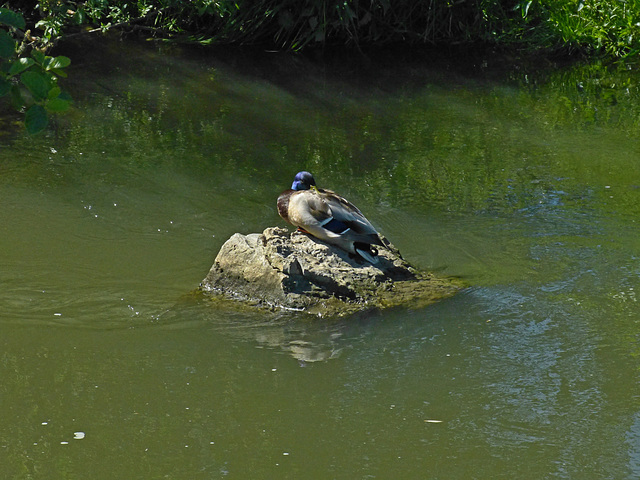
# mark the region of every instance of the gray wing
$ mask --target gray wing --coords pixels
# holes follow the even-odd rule
[[[379,235],[373,226],[357,207],[345,199],[329,191],[322,192],[322,199],[328,207],[332,217],[336,220],[343,223],[357,233],[368,235],[368,234]]]

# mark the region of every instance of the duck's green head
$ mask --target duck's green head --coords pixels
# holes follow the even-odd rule
[[[302,171],[297,173],[292,184],[291,189],[295,191],[304,190],[308,190],[316,186],[315,180],[312,174],[306,171]]]

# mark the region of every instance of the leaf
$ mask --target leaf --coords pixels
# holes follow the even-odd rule
[[[0,29],[0,57],[4,58],[8,58],[12,57],[15,53],[16,41],[4,30]]]
[[[21,81],[28,89],[36,101],[42,101],[48,97],[49,90],[49,83],[43,75],[35,71],[27,71],[21,75]]]
[[[63,112],[69,109],[70,103],[69,101],[59,97],[48,100],[46,104],[46,109],[52,112]]]
[[[62,56],[56,57],[46,57],[42,65],[46,71],[53,70],[61,69],[66,67],[70,65],[71,61],[68,57]]]
[[[40,51],[36,50],[33,50],[31,54],[32,58],[40,65],[42,65],[46,58],[44,53]]]
[[[52,69],[51,72],[58,76],[62,78],[66,78],[67,77],[67,73],[63,70],[57,69]]]
[[[11,66],[9,70],[9,75],[15,75],[20,73],[26,70],[30,67],[36,63],[32,58],[26,57],[22,57],[15,61]]]
[[[55,86],[49,90],[48,94],[48,98],[50,99],[57,98],[61,93],[61,89],[57,86]]]
[[[25,102],[22,96],[21,88],[17,84],[11,85],[11,103],[14,109],[21,110],[25,104]]]
[[[7,95],[10,92],[11,88],[11,83],[7,80],[4,78],[0,77],[0,97]]]
[[[25,123],[27,131],[31,134],[35,134],[40,132],[45,129],[48,124],[48,118],[47,114],[45,110],[42,106],[38,105],[32,105],[27,111],[25,115]]]
[[[19,29],[25,29],[25,22],[24,18],[20,14],[8,9],[4,8],[0,8],[0,23]]]
[[[73,18],[76,23],[76,24],[81,25],[86,22],[86,15],[84,9],[80,8],[78,9],[77,9],[73,16]]]

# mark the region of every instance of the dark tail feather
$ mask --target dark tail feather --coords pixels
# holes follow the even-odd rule
[[[377,256],[378,254],[377,250],[370,245],[362,243],[356,242],[354,245],[354,249],[357,254],[367,261],[372,264],[377,264],[378,260]]]

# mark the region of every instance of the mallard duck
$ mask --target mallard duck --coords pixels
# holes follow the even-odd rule
[[[318,188],[312,174],[305,171],[297,173],[290,189],[283,192],[278,198],[277,203],[279,215],[286,221],[295,226],[300,230],[328,243],[335,245],[348,252],[356,255],[373,264],[378,263],[377,250],[373,245],[383,245],[377,231],[364,216],[356,206],[332,191]]]

